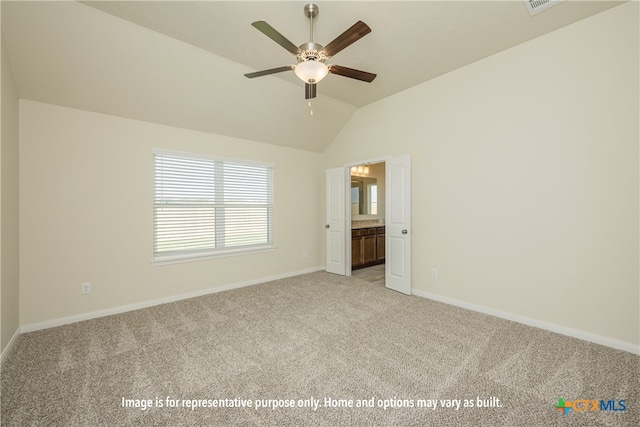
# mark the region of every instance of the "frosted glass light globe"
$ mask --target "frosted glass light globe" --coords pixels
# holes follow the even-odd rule
[[[322,62],[317,61],[313,60],[307,60],[307,61],[299,63],[295,68],[294,72],[300,79],[306,83],[313,84],[317,83],[323,79],[328,73],[328,66]]]

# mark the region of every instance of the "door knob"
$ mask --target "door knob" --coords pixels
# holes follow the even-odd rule
[[[325,228],[329,229],[327,228],[330,228],[330,226],[331,225],[327,224],[326,223]]]
[[[406,234],[409,232],[405,229],[401,231],[402,234]]]

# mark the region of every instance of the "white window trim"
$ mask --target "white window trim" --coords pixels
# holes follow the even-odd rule
[[[237,158],[220,156],[209,155],[200,153],[196,153],[172,150],[163,149],[157,148],[152,148],[152,154],[166,155],[171,156],[182,156],[187,157],[205,159],[203,160],[217,161],[236,162],[251,165],[261,166],[275,168],[276,164],[274,163],[265,162],[249,160]]]
[[[274,245],[265,245],[257,247],[240,249],[222,250],[214,252],[201,253],[197,255],[177,255],[157,257],[151,261],[151,266],[157,266],[193,262],[203,261],[215,259],[254,254],[274,251],[278,248]]]

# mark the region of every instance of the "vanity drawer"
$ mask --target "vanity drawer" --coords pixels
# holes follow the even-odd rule
[[[352,237],[359,237],[367,235],[367,230],[369,229],[354,229],[356,230],[352,230]]]
[[[374,235],[379,234],[385,234],[385,227],[371,227],[369,228],[353,229],[352,232],[352,237],[357,237]]]

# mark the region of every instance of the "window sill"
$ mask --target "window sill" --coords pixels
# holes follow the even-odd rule
[[[256,247],[248,249],[242,249],[228,250],[204,253],[192,255],[179,255],[160,257],[154,258],[151,262],[151,266],[157,266],[175,264],[202,261],[221,258],[254,254],[258,253],[274,251],[277,247],[273,246],[263,246],[261,247]]]

